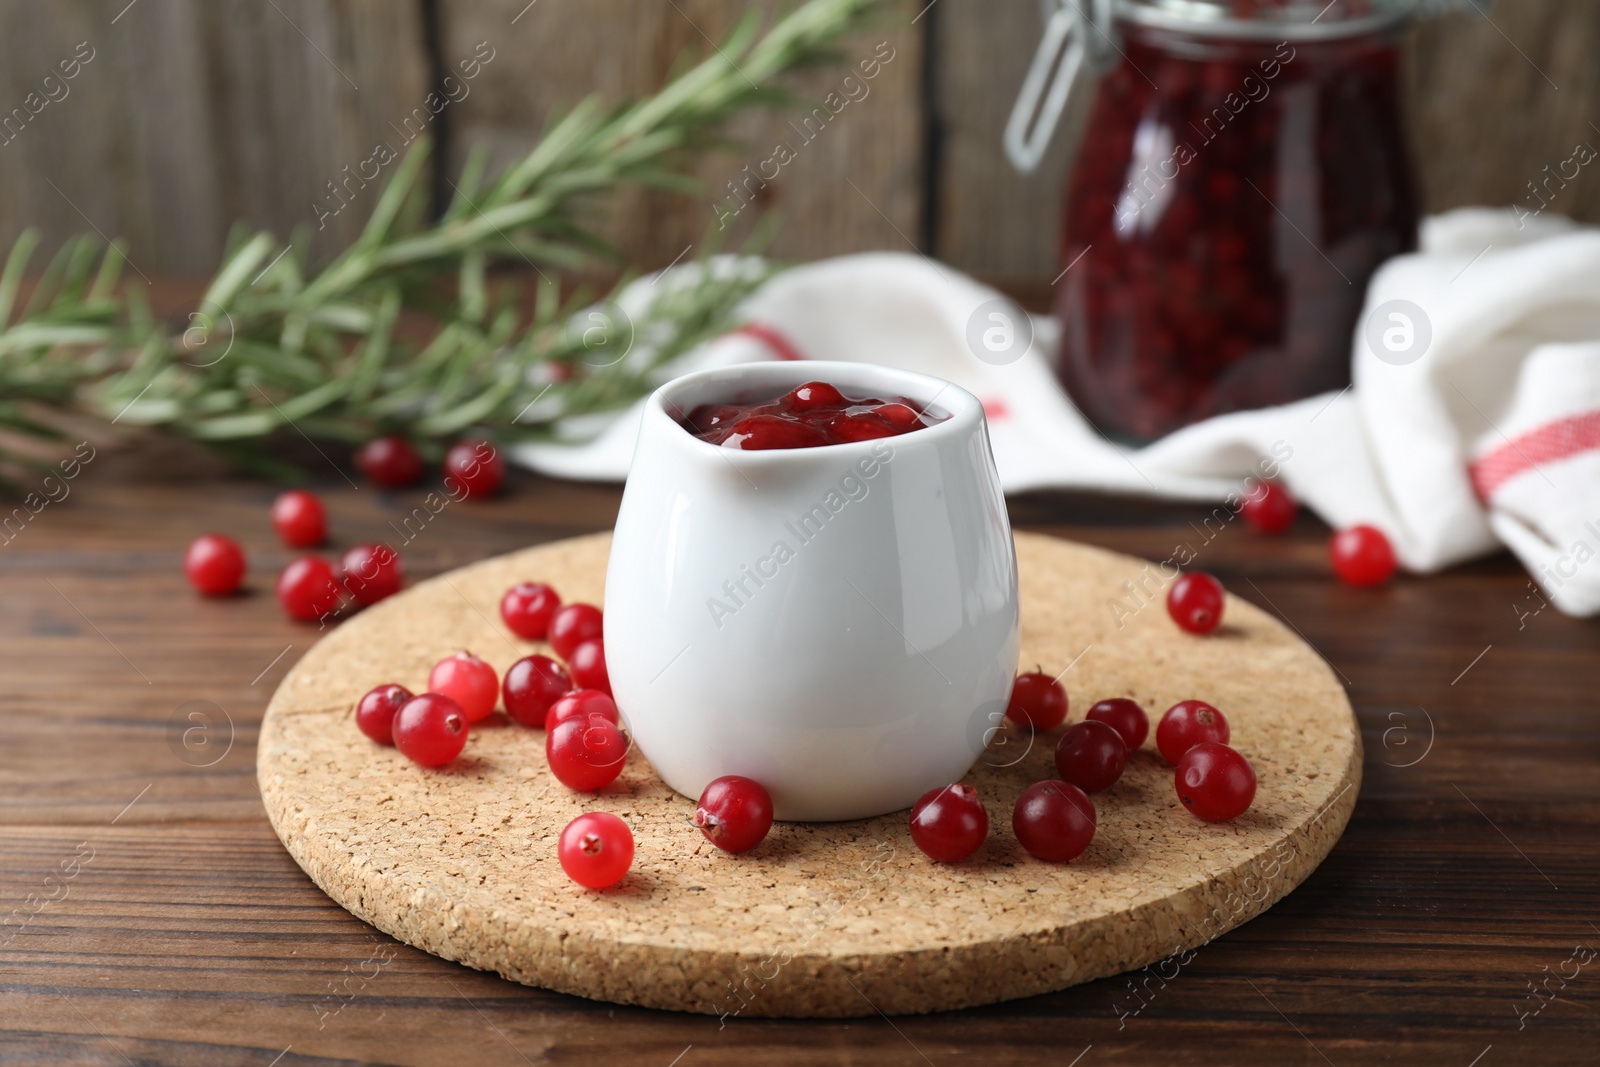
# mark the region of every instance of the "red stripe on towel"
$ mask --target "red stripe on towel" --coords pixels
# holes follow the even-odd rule
[[[1469,465],[1469,474],[1479,498],[1486,501],[1506,482],[1542,464],[1555,462],[1591,450],[1600,449],[1600,410],[1594,410],[1550,422],[1492,449]]]
[[[990,397],[980,400],[986,416],[990,421],[1001,421],[1011,418],[1011,410],[1005,400],[1000,397]]]
[[[758,323],[749,323],[729,331],[729,335],[744,334],[761,341],[782,361],[800,361],[806,359],[787,337],[772,327]]]

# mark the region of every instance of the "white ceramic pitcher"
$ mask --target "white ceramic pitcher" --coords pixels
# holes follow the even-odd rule
[[[805,361],[746,364],[687,375],[657,390],[646,408],[616,527],[606,582],[604,636],[612,690],[633,740],[669,785],[694,799],[714,777],[740,773],[766,786],[780,820],[838,820],[868,817],[909,807],[925,791],[961,779],[1000,722],[1017,665],[1019,629],[1015,552],[980,402],[968,392],[940,379],[872,365]],[[828,381],[849,397],[906,398],[942,421],[897,437],[803,449],[744,451],[719,447],[693,437],[675,418],[703,403],[766,401],[810,380]]]

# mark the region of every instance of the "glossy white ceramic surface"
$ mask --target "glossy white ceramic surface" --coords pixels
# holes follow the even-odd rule
[[[868,817],[908,807],[926,790],[961,779],[999,723],[1017,665],[1019,628],[1015,553],[980,403],[969,393],[940,379],[864,364],[805,361],[740,365],[685,376],[656,391],[647,405],[615,532],[606,581],[604,636],[612,689],[633,740],[670,786],[693,799],[718,775],[745,774],[770,789],[778,819],[825,821]],[[690,436],[673,418],[701,403],[770,399],[810,379],[832,382],[848,396],[904,397],[948,417],[933,426],[888,439],[803,449],[746,452],[714,446]]]

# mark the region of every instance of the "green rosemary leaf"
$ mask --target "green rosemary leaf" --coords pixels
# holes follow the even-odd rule
[[[257,234],[243,245],[225,264],[209,286],[200,303],[201,313],[211,316],[225,313],[239,292],[256,273],[276,244],[270,234],[264,232]]]
[[[839,37],[862,25],[875,0],[811,0],[763,30],[759,13],[745,16],[717,49],[679,71],[653,98],[612,106],[587,98],[554,123],[533,149],[492,177],[482,147],[470,153],[442,217],[428,220],[431,143],[424,136],[410,147],[374,199],[372,213],[356,240],[318,270],[309,265],[310,227],[297,227],[288,244],[240,223],[230,231],[222,264],[191,317],[168,325],[155,320],[141,286],[118,286],[126,250],[85,237],[68,240],[50,260],[19,315],[15,305],[40,237],[29,230],[16,239],[0,272],[0,427],[37,438],[49,425],[14,404],[77,405],[123,424],[156,426],[206,442],[255,469],[291,470],[269,457],[272,437],[293,431],[349,442],[389,429],[408,432],[428,455],[444,440],[468,431],[513,440],[550,435],[550,418],[626,406],[654,386],[659,368],[731,325],[743,299],[778,268],[768,265],[712,270],[705,257],[720,251],[725,235],[707,230],[699,262],[658,287],[628,332],[595,326],[600,302],[618,300],[631,275],[604,291],[576,282],[622,257],[579,219],[592,218],[595,199],[627,185],[683,193],[702,189],[685,164],[693,153],[729,143],[720,126],[739,110],[792,100],[770,81],[784,71],[817,61]],[[0,454],[0,468],[16,469],[27,457]]]
[[[127,262],[126,251],[126,242],[119,239],[113,241],[101,258],[99,270],[86,298],[88,302],[97,304],[103,301],[115,308],[114,294],[123,264]],[[0,316],[0,323],[4,322],[4,316]]]
[[[0,329],[9,325],[11,314],[27,263],[40,242],[39,231],[31,228],[22,232],[15,241],[5,263],[4,270],[0,274]]]
[[[371,397],[379,376],[389,356],[393,332],[399,317],[402,300],[398,287],[390,287],[383,295],[372,329],[362,344],[353,377],[350,398],[353,403],[365,402]]]

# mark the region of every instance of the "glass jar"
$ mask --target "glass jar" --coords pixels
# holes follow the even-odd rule
[[[1066,192],[1062,257],[1054,304],[1063,329],[1055,370],[1080,411],[1107,436],[1142,442],[1224,412],[1280,404],[1349,385],[1351,343],[1369,277],[1384,260],[1415,247],[1418,204],[1399,113],[1399,49],[1409,13],[1405,4],[1350,0],[1303,5],[1286,0],[1112,0],[1110,26],[1080,26],[1086,41],[1098,34],[1114,46]]]

